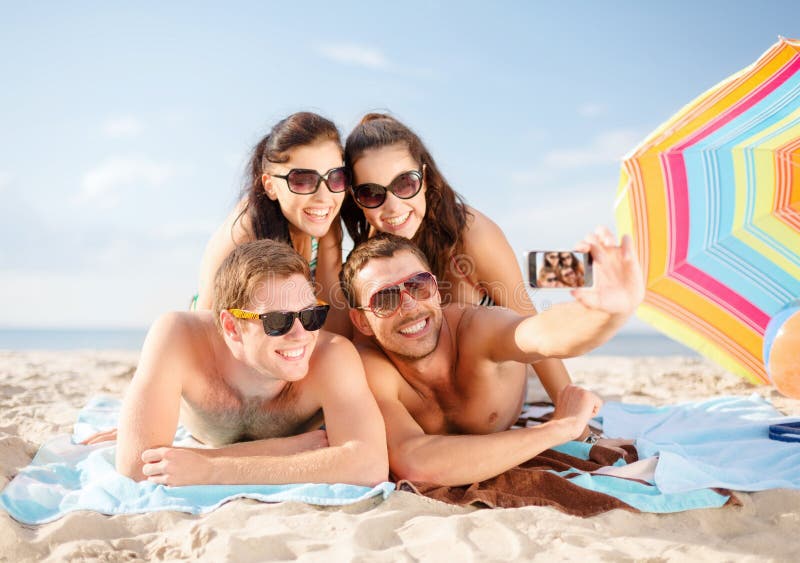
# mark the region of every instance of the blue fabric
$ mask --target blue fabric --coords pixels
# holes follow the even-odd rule
[[[607,436],[634,438],[639,457],[660,456],[655,473],[655,483],[664,493],[675,493],[710,487],[721,487],[743,491],[756,491],[774,488],[800,489],[800,444],[769,440],[769,425],[797,420],[782,415],[766,401],[754,393],[751,397],[720,397],[705,401],[661,407],[610,402],[605,404],[601,412],[604,432]]]
[[[384,482],[372,488],[345,484],[240,485],[215,485],[168,487],[147,482],[136,482],[117,473],[114,464],[115,441],[86,447],[77,443],[95,432],[116,426],[120,404],[117,399],[95,398],[80,412],[72,437],[64,435],[54,438],[43,445],[30,464],[17,475],[0,494],[0,506],[17,520],[26,524],[41,524],[55,520],[71,511],[89,510],[111,515],[173,510],[196,514],[206,513],[235,498],[249,498],[265,502],[296,501],[319,505],[345,505],[381,494],[385,499],[394,488],[394,483]],[[182,427],[176,434],[176,444],[186,443],[190,437]]]
[[[562,472],[554,472],[581,487],[612,496],[643,512],[658,513],[673,513],[692,509],[721,507],[728,501],[729,496],[720,494],[710,489],[702,488],[674,493],[668,493],[654,485],[612,476],[592,474],[573,469]],[[591,445],[581,442],[572,441],[551,449],[582,459],[588,459]],[[621,458],[614,465],[623,467],[626,463]],[[567,476],[578,472],[577,476]]]

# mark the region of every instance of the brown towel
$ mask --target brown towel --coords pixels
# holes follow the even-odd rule
[[[397,483],[397,489],[412,492],[451,504],[496,508],[507,508],[527,506],[552,506],[568,514],[587,517],[618,508],[638,512],[638,510],[614,497],[578,486],[567,479],[546,470],[564,471],[574,468],[584,471],[593,471],[607,465],[611,465],[622,456],[614,450],[600,446],[594,446],[590,452],[591,460],[585,460],[552,450],[547,450],[532,459],[489,480],[469,485],[452,487],[402,480]],[[623,446],[626,452],[625,461],[631,463],[638,460],[635,450],[632,446]]]

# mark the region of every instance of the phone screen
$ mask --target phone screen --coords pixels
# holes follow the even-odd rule
[[[590,287],[592,283],[592,260],[590,254],[566,250],[549,250],[545,251],[531,251],[527,253],[529,286],[541,289],[565,289],[581,287]]]

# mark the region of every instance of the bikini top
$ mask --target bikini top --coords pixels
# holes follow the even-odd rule
[[[318,245],[319,247],[318,239],[312,236],[311,239],[311,255],[309,261],[309,265],[311,276],[312,281],[316,280],[315,279],[315,274],[317,266],[318,258]]]
[[[481,297],[478,303],[479,306],[495,306],[496,304],[486,289],[477,284],[473,283],[469,277],[459,264],[455,256],[451,255],[452,262],[455,269],[467,283],[475,288],[480,293]]]

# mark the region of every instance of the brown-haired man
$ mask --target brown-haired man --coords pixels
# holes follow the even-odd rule
[[[560,391],[553,420],[537,427],[509,430],[518,417],[525,395],[525,365],[549,357],[561,358],[583,354],[607,340],[623,324],[643,298],[643,278],[627,236],[618,247],[611,232],[601,228],[580,244],[578,250],[592,252],[595,263],[595,287],[574,290],[575,302],[559,304],[539,315],[524,317],[506,308],[455,304],[441,305],[437,287],[424,255],[407,239],[383,233],[358,246],[349,256],[342,272],[343,288],[351,307],[350,315],[355,327],[371,339],[359,348],[371,387],[386,423],[390,469],[398,478],[458,486],[491,478],[531,458],[548,448],[581,437],[590,418],[600,409],[601,401],[595,394],[571,384]]]
[[[307,263],[288,245],[265,239],[238,246],[221,265],[215,280],[214,311],[169,313],[159,318],[148,333],[136,372],[125,397],[120,417],[116,463],[118,471],[137,480],[145,479],[166,485],[319,482],[373,485],[386,479],[389,471],[382,418],[365,380],[363,366],[353,345],[342,337],[319,330],[328,308],[317,304]],[[215,449],[171,448],[179,416],[194,437]],[[112,431],[89,442],[114,436]],[[319,430],[324,415],[325,430]]]

